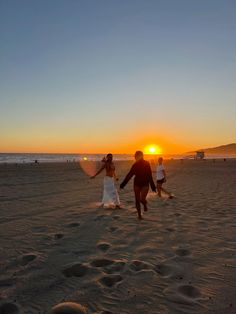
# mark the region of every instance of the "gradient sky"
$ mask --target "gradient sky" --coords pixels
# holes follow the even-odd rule
[[[39,0],[1,0],[0,8],[0,152],[115,152],[128,153],[152,143],[160,145],[165,153],[182,152],[197,148],[216,146],[236,141],[236,35],[236,1],[232,0],[94,0]]]

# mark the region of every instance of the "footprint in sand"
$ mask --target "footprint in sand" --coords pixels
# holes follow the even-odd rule
[[[112,217],[115,221],[116,220],[120,219],[120,216],[116,215]]]
[[[99,249],[104,252],[108,250],[109,249],[111,245],[109,243],[105,242],[101,242],[97,244],[98,249]]]
[[[104,276],[99,280],[104,286],[111,287],[115,285],[116,283],[121,282],[123,278],[119,275],[107,275],[109,276]]]
[[[0,306],[0,313],[3,314],[16,314],[20,313],[18,307],[13,303],[5,303],[1,305]]]
[[[54,235],[55,240],[56,239],[60,239],[64,237],[64,234],[60,233],[58,233]]]
[[[62,271],[62,272],[66,277],[70,277],[74,276],[77,277],[81,277],[85,276],[88,271],[89,268],[85,265],[80,263],[75,263],[67,265],[66,265]]]
[[[0,287],[10,287],[14,285],[16,280],[10,277],[6,278],[4,278],[0,280]],[[1,314],[1,310],[0,312]]]
[[[189,256],[191,254],[190,250],[189,250],[185,248],[179,248],[175,251],[176,255],[183,257],[186,256]]]
[[[177,217],[182,216],[180,215],[182,214],[178,213],[173,214]]]
[[[130,265],[130,269],[137,272],[143,270],[150,269],[152,268],[151,265],[145,262],[138,260],[133,260]]]
[[[181,285],[177,287],[170,287],[164,290],[164,293],[168,299],[176,303],[179,303],[192,304],[199,300],[200,296],[201,298],[201,293],[199,289],[191,285]]]
[[[34,232],[47,232],[48,231],[48,227],[44,226],[35,226],[30,229]]]
[[[178,265],[176,264],[166,263],[162,263],[155,266],[154,269],[157,273],[166,278],[174,278],[180,280],[182,280],[184,276],[184,272],[182,268]]]
[[[105,267],[110,265],[114,263],[114,261],[109,259],[101,258],[103,259],[96,259],[91,262],[91,265],[95,267]]]
[[[37,255],[31,253],[27,253],[29,254],[26,254],[21,257],[20,264],[22,266],[24,266],[31,262],[37,258]]]
[[[183,295],[183,296],[188,298],[191,299],[198,299],[201,295],[200,290],[197,288],[191,285],[182,285],[180,286],[179,286],[177,290],[179,294]]]
[[[51,311],[51,314],[88,314],[88,312],[86,308],[78,303],[70,302],[63,302],[53,307]]]
[[[107,215],[99,215],[93,219],[95,220],[93,221],[99,221],[105,218],[107,218]]]
[[[110,226],[109,231],[112,233],[118,230],[118,227],[111,227]]]
[[[166,228],[166,230],[170,232],[174,232],[176,230],[173,228]]]
[[[80,225],[80,223],[73,222],[75,223],[70,223],[65,226],[71,228],[79,227]]]
[[[105,270],[106,273],[111,274],[115,272],[119,272],[122,271],[126,264],[126,262],[120,260],[116,260],[115,262],[114,260],[114,263],[106,267]]]

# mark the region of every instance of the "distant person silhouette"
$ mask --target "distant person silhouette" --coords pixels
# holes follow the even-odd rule
[[[152,173],[151,168],[149,162],[144,160],[142,151],[136,151],[135,155],[135,159],[136,161],[131,168],[129,172],[123,181],[120,185],[120,187],[122,190],[125,186],[133,176],[135,176],[134,181],[134,185],[135,203],[139,219],[142,219],[141,208],[141,203],[142,203],[144,207],[144,211],[148,211],[146,198],[148,193],[149,187],[150,184],[152,190],[156,193],[156,188],[152,177]]]
[[[103,164],[101,168],[99,169],[95,175],[90,178],[93,179],[105,169],[106,173],[106,175],[104,178],[104,185],[103,192],[102,207],[106,207],[115,206],[116,208],[120,208],[120,202],[118,193],[115,186],[114,179],[118,180],[117,176],[116,178],[115,166],[113,162],[113,155],[109,153],[107,156],[102,159]]]
[[[157,187],[158,196],[161,197],[161,193],[162,191],[170,197],[168,198],[173,198],[173,195],[169,192],[163,188],[163,185],[166,181],[166,173],[165,169],[163,165],[163,158],[161,157],[158,158],[158,163],[156,171]]]

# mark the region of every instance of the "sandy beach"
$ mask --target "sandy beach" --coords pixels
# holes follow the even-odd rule
[[[93,180],[82,170],[79,163],[71,163],[0,165],[0,313],[9,314],[17,313],[28,314],[51,313],[53,306],[68,301],[79,303],[84,307],[84,313],[145,314],[206,313],[219,314],[236,313],[236,230],[236,160],[224,160],[188,161],[173,160],[165,162],[168,178],[166,186],[176,197],[172,199],[160,199],[151,192],[148,197],[149,209],[141,222],[137,219],[131,182],[119,193],[123,209],[103,209],[98,207],[101,199],[103,174]],[[122,181],[132,162],[116,162],[117,174]]]

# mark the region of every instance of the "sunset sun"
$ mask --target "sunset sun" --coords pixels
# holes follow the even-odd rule
[[[144,152],[146,154],[154,154],[152,155],[156,154],[160,154],[162,153],[162,149],[157,145],[149,145],[145,147]]]

